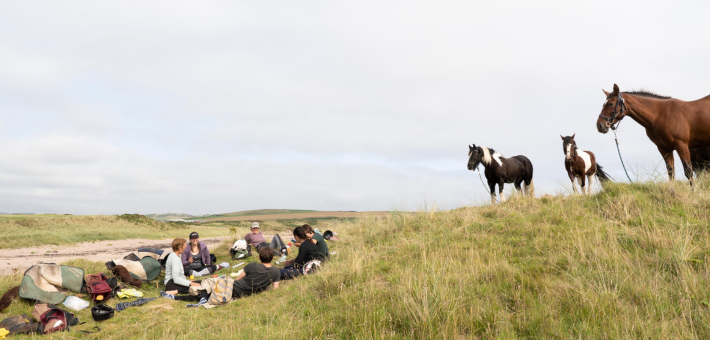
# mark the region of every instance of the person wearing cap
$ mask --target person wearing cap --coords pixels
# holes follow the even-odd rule
[[[263,235],[260,231],[259,222],[253,222],[251,226],[251,231],[243,238],[247,243],[247,256],[251,256],[251,247],[254,246],[257,251],[263,246],[267,246],[273,249],[275,256],[279,256],[286,251],[286,246],[278,234],[274,235],[270,243],[266,243],[265,239]]]
[[[220,265],[213,264],[206,244],[199,240],[199,236],[197,232],[192,232],[189,236],[189,243],[182,253],[181,259],[185,275],[206,276],[219,270],[224,267],[228,267],[228,263],[224,263]]]

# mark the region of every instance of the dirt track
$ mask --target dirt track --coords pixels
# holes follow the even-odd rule
[[[138,248],[145,247],[170,250],[172,239],[153,240],[145,239],[129,239],[125,240],[86,242],[70,246],[55,246],[51,245],[16,249],[3,249],[0,253],[0,275],[6,275],[16,270],[23,272],[28,268],[37,263],[60,263],[79,258],[91,261],[99,261],[106,262],[113,259],[121,258],[133,252],[137,252]],[[220,243],[228,237],[208,237],[200,239],[208,244]]]
[[[135,239],[89,242],[80,243],[72,246],[56,246],[52,245],[15,249],[5,249],[0,252],[0,275],[6,275],[16,271],[23,272],[34,264],[41,263],[54,263],[59,264],[69,260],[80,259],[105,262],[114,259],[122,258],[131,253],[136,253],[138,248],[146,247],[166,250],[170,250],[173,238],[157,240],[145,239]],[[211,237],[199,238],[212,248],[231,237],[224,236],[220,237]],[[288,243],[291,237],[290,233],[279,233],[284,242]],[[270,240],[274,235],[264,233],[265,240]],[[218,263],[229,259],[218,259]]]

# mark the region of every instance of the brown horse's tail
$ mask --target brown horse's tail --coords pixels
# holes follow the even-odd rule
[[[608,173],[604,172],[602,166],[597,163],[596,165],[597,167],[596,171],[596,175],[600,180],[603,183],[609,181],[613,181],[613,178],[610,177]]]
[[[0,311],[1,311],[7,308],[12,302],[15,297],[18,296],[20,287],[19,285],[8,290],[0,299]]]

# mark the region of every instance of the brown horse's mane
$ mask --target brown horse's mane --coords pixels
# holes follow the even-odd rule
[[[624,92],[622,93],[628,94],[659,99],[671,99],[671,97],[669,96],[664,96],[651,92],[647,90],[637,90],[633,91]]]

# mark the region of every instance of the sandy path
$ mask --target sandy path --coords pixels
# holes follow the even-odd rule
[[[80,243],[72,246],[56,246],[52,245],[15,249],[6,249],[0,250],[0,275],[5,275],[17,270],[23,272],[34,264],[41,263],[54,263],[58,264],[67,261],[81,258],[86,260],[106,262],[113,259],[121,258],[133,252],[137,252],[138,248],[146,247],[169,250],[173,239],[152,240],[148,239],[128,239],[126,240],[115,240]],[[218,244],[229,237],[207,237],[199,239],[210,245]]]
[[[137,249],[145,247],[167,250],[171,249],[172,238],[156,240],[152,239],[134,239],[88,242],[81,243],[71,246],[56,246],[52,245],[15,249],[6,249],[0,250],[0,275],[6,275],[16,271],[23,272],[34,264],[41,263],[54,263],[59,264],[69,260],[80,259],[105,262],[115,259],[119,259],[131,253],[137,253]],[[226,236],[220,237],[205,237],[200,239],[212,248],[232,237]],[[287,243],[291,241],[291,234],[283,232],[280,235],[283,241]],[[264,234],[265,240],[270,241],[274,234]],[[228,259],[217,259],[221,262]]]

